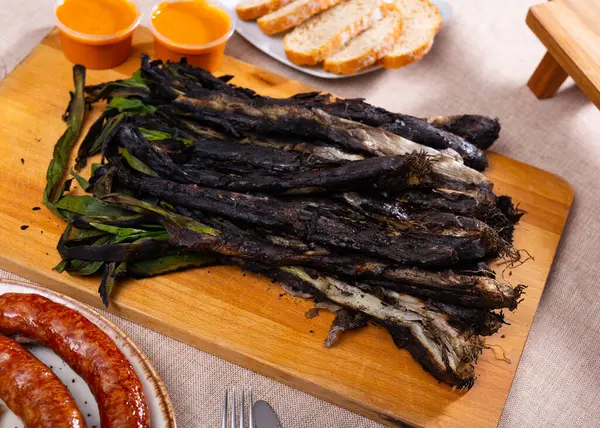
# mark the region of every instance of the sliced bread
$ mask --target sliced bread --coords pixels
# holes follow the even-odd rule
[[[442,18],[437,7],[428,0],[396,0],[396,5],[403,15],[403,31],[391,51],[377,62],[386,68],[398,68],[420,60],[431,49],[434,38],[442,23]]]
[[[236,6],[236,11],[240,19],[245,20],[254,20],[273,11],[285,6],[293,0],[244,0]]]
[[[341,48],[345,43],[380,20],[389,6],[382,0],[348,0],[327,10],[296,27],[293,31],[287,34],[284,39],[284,49],[288,58],[297,65],[314,65],[319,63]]]
[[[402,31],[402,18],[399,11],[390,11],[386,16],[374,24],[373,26],[352,39],[338,51],[324,60],[323,67],[326,71],[339,74],[352,74],[373,64],[391,50]]]
[[[336,5],[343,0],[296,0],[283,7],[258,19],[257,23],[260,28],[265,34],[270,35],[285,31],[298,25],[315,15]]]

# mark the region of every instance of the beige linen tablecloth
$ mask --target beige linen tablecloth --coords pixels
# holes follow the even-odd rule
[[[229,55],[342,96],[366,98],[370,102],[392,110],[422,116],[472,112],[501,117],[503,128],[501,137],[494,147],[495,151],[561,175],[572,184],[576,192],[575,204],[550,278],[540,304],[500,425],[504,427],[533,427],[542,426],[575,427],[600,425],[598,398],[600,391],[600,314],[598,301],[600,273],[600,113],[570,81],[554,99],[538,101],[524,85],[545,51],[524,23],[530,0],[454,0],[454,17],[437,37],[432,51],[422,62],[397,71],[384,71],[357,78],[329,81],[311,78],[274,61],[235,35],[228,46]],[[251,384],[257,396],[272,403],[278,412],[285,428],[305,428],[379,427],[376,423],[110,314],[104,314],[128,333],[148,355],[165,382],[174,405],[179,427],[218,427],[223,388]],[[53,26],[52,0],[0,0],[0,74],[11,71]],[[139,2],[147,12],[153,1],[144,0]]]

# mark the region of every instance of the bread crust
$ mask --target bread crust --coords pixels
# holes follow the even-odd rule
[[[293,0],[267,0],[258,4],[252,5],[245,5],[248,3],[246,2],[239,3],[236,7],[236,11],[239,18],[244,21],[255,20],[288,4]]]
[[[389,54],[378,60],[377,63],[385,68],[399,68],[421,60],[431,49],[433,44],[434,39],[442,24],[442,17],[437,7],[428,0],[419,0],[420,2],[427,3],[431,13],[435,14],[436,18],[436,24],[430,29],[430,33],[426,41],[411,51],[399,55]]]
[[[261,17],[261,18],[256,21],[260,29],[267,35],[273,35],[295,27],[299,25],[313,16],[340,3],[343,0],[312,0],[295,9],[292,13],[276,17],[270,13]],[[277,10],[273,12],[278,12]]]
[[[326,71],[338,74],[353,74],[375,63],[389,52],[393,47],[402,32],[403,24],[402,18],[398,12],[388,12],[391,13],[397,13],[396,25],[392,28],[390,33],[379,43],[374,45],[360,55],[350,59],[342,61],[333,61],[329,58],[324,60],[323,67]]]
[[[302,29],[297,27],[295,30],[284,37],[284,50],[289,60],[297,65],[315,65],[321,62],[338,50],[351,39],[361,32],[365,30],[375,23],[385,13],[386,7],[384,3],[380,3],[378,7],[374,8],[371,12],[348,24],[344,29],[334,36],[324,44],[307,52],[299,49],[294,46],[295,42],[292,38],[293,33]]]

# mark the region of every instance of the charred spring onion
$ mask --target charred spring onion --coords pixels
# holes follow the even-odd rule
[[[43,203],[69,223],[57,246],[63,261],[54,269],[74,275],[101,275],[99,293],[106,306],[120,279],[148,277],[183,269],[220,264],[234,265],[278,279],[286,291],[299,297],[316,299],[318,308],[326,308],[337,313],[324,346],[333,346],[343,332],[364,327],[369,320],[385,327],[398,347],[406,349],[433,376],[459,389],[473,386],[476,360],[483,347],[483,336],[494,334],[505,322],[501,309],[516,310],[525,286],[509,284],[494,275],[483,262],[499,257],[516,258],[512,245],[513,229],[521,215],[508,197],[495,195],[492,183],[478,171],[488,165],[483,150],[498,136],[498,120],[472,115],[443,117],[427,120],[389,112],[359,100],[345,100],[318,93],[306,93],[283,99],[268,98],[230,83],[231,76],[216,77],[185,62],[165,64],[142,57],[142,68],[129,79],[84,87],[85,69],[74,67],[75,90],[67,111],[67,130],[57,143],[48,171]],[[78,146],[75,170],[83,169],[92,155],[102,153],[102,164],[93,164],[90,180],[71,172],[87,195],[74,195],[60,182],[81,128],[85,105],[107,100],[107,107]]]

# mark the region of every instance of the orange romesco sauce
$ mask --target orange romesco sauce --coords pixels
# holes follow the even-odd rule
[[[68,28],[77,32],[92,36],[115,35],[127,29],[137,19],[137,13],[132,4],[125,0],[64,0],[56,11],[57,18]]]
[[[193,65],[215,72],[223,61],[226,39],[211,45],[228,34],[232,26],[231,18],[225,11],[205,0],[162,2],[154,10],[151,23],[155,36],[155,55],[162,60],[178,61],[184,57]]]
[[[152,15],[152,23],[157,32],[174,44],[183,45],[200,45],[212,42],[224,36],[228,31],[231,25],[230,19],[226,12],[203,0],[195,0],[191,1],[171,2],[162,2]]]
[[[61,30],[62,47],[67,59],[74,63],[78,63],[92,69],[106,69],[114,67],[124,62],[130,55],[132,43],[133,24],[138,20],[138,12],[136,6],[128,0],[63,0],[56,8],[56,16],[62,25]]]

